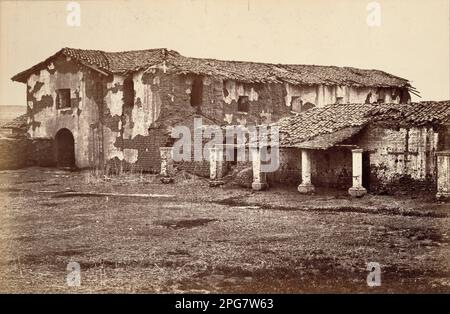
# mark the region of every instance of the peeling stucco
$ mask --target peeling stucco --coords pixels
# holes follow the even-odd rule
[[[239,98],[239,96],[247,96],[249,97],[249,101],[257,101],[258,99],[258,94],[254,89],[254,88],[244,84],[229,80],[226,80],[223,82],[224,86],[224,96],[223,98],[226,104],[231,104],[233,100],[234,101],[237,101]]]
[[[106,75],[65,58],[57,58],[46,67],[31,75],[27,83],[27,100],[29,116],[29,135],[33,138],[53,138],[58,130],[65,127],[72,132],[76,143],[76,162],[79,167],[97,166],[107,161],[122,162],[154,171],[159,165],[159,146],[171,145],[167,130],[171,126],[181,123],[189,123],[198,115],[211,123],[223,125],[230,124],[250,125],[264,123],[270,123],[291,114],[289,107],[293,96],[301,97],[303,103],[309,102],[319,106],[336,101],[337,97],[342,97],[343,101],[364,102],[370,92],[370,101],[377,101],[382,91],[384,99],[392,98],[393,91],[369,88],[351,88],[343,86],[295,86],[279,84],[244,83],[216,77],[174,73],[174,68],[167,64],[163,69],[157,66],[125,76],[120,74]],[[60,109],[56,108],[56,91],[61,88],[70,89],[70,108]],[[191,100],[194,78],[202,79],[201,106],[191,106]],[[132,76],[134,95],[133,103],[124,104],[124,85],[125,79]],[[249,105],[248,112],[238,112],[238,103],[240,95],[248,97]]]
[[[136,149],[124,149],[123,154],[124,160],[129,163],[132,164],[136,163],[138,159],[138,150]]]
[[[400,103],[400,96],[394,97],[394,90],[387,88],[351,87],[353,86],[332,86],[328,85],[308,86],[297,86],[286,83],[284,84],[286,91],[285,102],[286,106],[291,106],[292,98],[294,97],[300,97],[303,103],[310,103],[316,105],[314,106],[322,107],[328,104],[341,103],[365,103],[367,99],[371,103],[376,103],[381,99],[387,103]]]

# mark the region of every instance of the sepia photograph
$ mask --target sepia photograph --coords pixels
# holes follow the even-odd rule
[[[176,310],[276,309],[272,294],[450,294],[450,2],[446,0],[341,0],[112,0],[47,1],[1,0],[0,5],[0,294],[141,294],[176,295],[169,307]]]

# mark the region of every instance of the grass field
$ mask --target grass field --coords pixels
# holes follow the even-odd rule
[[[163,185],[152,175],[125,175],[119,178],[94,178],[90,172],[65,172],[52,169],[31,168],[22,170],[0,172],[0,292],[9,292],[244,292],[450,292],[449,225],[450,204],[436,203],[432,198],[371,196],[356,200],[328,191],[311,196],[302,196],[293,189],[258,192],[230,187],[210,188],[204,179],[176,177],[176,184]],[[81,269],[81,287],[70,287],[66,284],[67,264],[71,261],[79,262]],[[369,288],[366,282],[368,261],[381,263],[381,286]]]

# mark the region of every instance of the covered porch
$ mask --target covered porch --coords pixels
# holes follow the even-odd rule
[[[306,148],[295,148],[293,153],[298,156],[299,167],[298,168],[300,181],[297,187],[299,193],[306,194],[311,194],[316,192],[316,187],[332,188],[337,189],[347,188],[349,195],[353,197],[362,197],[367,193],[369,182],[369,163],[368,156],[370,155],[361,148],[354,145],[338,145],[330,149],[326,150]],[[253,190],[260,190],[266,188],[270,185],[268,178],[270,174],[261,171],[261,166],[262,162],[257,152],[254,152],[252,160],[253,178],[253,182],[252,186]],[[280,163],[284,162],[281,159]]]

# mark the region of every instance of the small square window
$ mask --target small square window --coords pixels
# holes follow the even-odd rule
[[[71,107],[70,96],[71,96],[70,89],[59,89],[55,92],[57,92],[56,102],[57,106],[57,110],[58,109],[70,108]]]
[[[249,97],[247,96],[239,96],[238,101],[238,112],[243,112],[248,113],[249,111]]]

